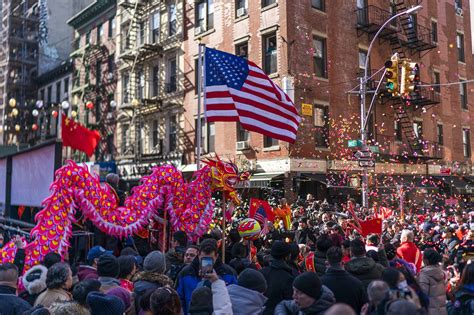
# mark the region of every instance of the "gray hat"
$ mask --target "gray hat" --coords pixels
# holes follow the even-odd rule
[[[146,256],[144,260],[143,267],[145,271],[154,272],[162,274],[165,272],[166,268],[166,260],[165,256],[162,252],[158,251],[152,251]]]

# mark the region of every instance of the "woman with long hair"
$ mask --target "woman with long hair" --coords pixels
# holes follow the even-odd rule
[[[182,315],[182,309],[180,299],[176,291],[169,287],[162,287],[155,290],[152,294],[150,298],[150,304],[151,310],[153,315]]]
[[[446,274],[441,268],[440,264],[442,260],[442,256],[435,250],[430,247],[423,252],[423,262],[424,266],[421,271],[418,277],[418,281],[422,291],[425,294],[429,297],[429,302],[428,311],[430,315],[435,314],[443,315],[447,314],[446,305]]]

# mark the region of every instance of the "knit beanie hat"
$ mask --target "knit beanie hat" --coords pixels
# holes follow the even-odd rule
[[[152,251],[146,256],[144,260],[143,267],[145,271],[158,273],[162,274],[165,272],[166,268],[166,260],[165,256],[162,252],[158,251]]]
[[[189,314],[206,314],[204,313],[212,314],[213,310],[212,299],[212,293],[211,289],[206,286],[202,286],[202,287],[195,289],[192,294],[189,309]]]
[[[263,293],[267,290],[267,283],[265,278],[262,273],[256,270],[249,268],[245,269],[245,271],[244,269],[238,277],[238,285],[258,292]]]
[[[131,293],[127,291],[127,290],[121,287],[116,287],[109,290],[108,290],[106,294],[111,296],[115,296],[121,299],[125,306],[125,309],[128,309],[130,307],[131,303]]]
[[[319,278],[316,273],[312,272],[305,272],[295,278],[293,282],[293,287],[294,287],[305,294],[315,299],[319,299],[321,295],[322,288],[322,284]]]
[[[107,295],[103,293],[97,292],[91,292],[87,297],[87,303],[90,305],[91,315],[101,315],[105,314],[112,315],[122,315],[125,311],[125,306],[121,299],[115,296]]]
[[[273,243],[271,250],[271,256],[273,256],[275,258],[282,258],[290,254],[290,246],[285,242],[278,240]]]
[[[119,264],[117,259],[115,256],[107,254],[103,254],[105,255],[100,256],[97,264],[97,272],[99,277],[111,277],[115,278],[118,277],[120,269],[119,268]]]

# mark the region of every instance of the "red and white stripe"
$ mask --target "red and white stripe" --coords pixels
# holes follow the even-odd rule
[[[244,129],[260,133],[273,138],[293,143],[295,142],[299,123],[301,119],[291,99],[254,63],[249,61],[249,71],[248,76],[243,85],[241,90],[231,88],[226,85],[213,86],[205,87],[205,91],[206,117],[208,122],[223,121],[239,121]]]

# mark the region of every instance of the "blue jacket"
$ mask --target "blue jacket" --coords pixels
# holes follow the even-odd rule
[[[199,275],[199,257],[196,257],[191,264],[183,268],[183,269],[179,274],[177,280],[177,287],[176,289],[179,295],[181,302],[183,310],[183,314],[187,315],[191,298],[192,293],[203,279]],[[232,268],[225,264],[218,258],[214,265],[214,269],[220,278],[228,285],[233,284],[237,284],[237,278],[235,272]]]

